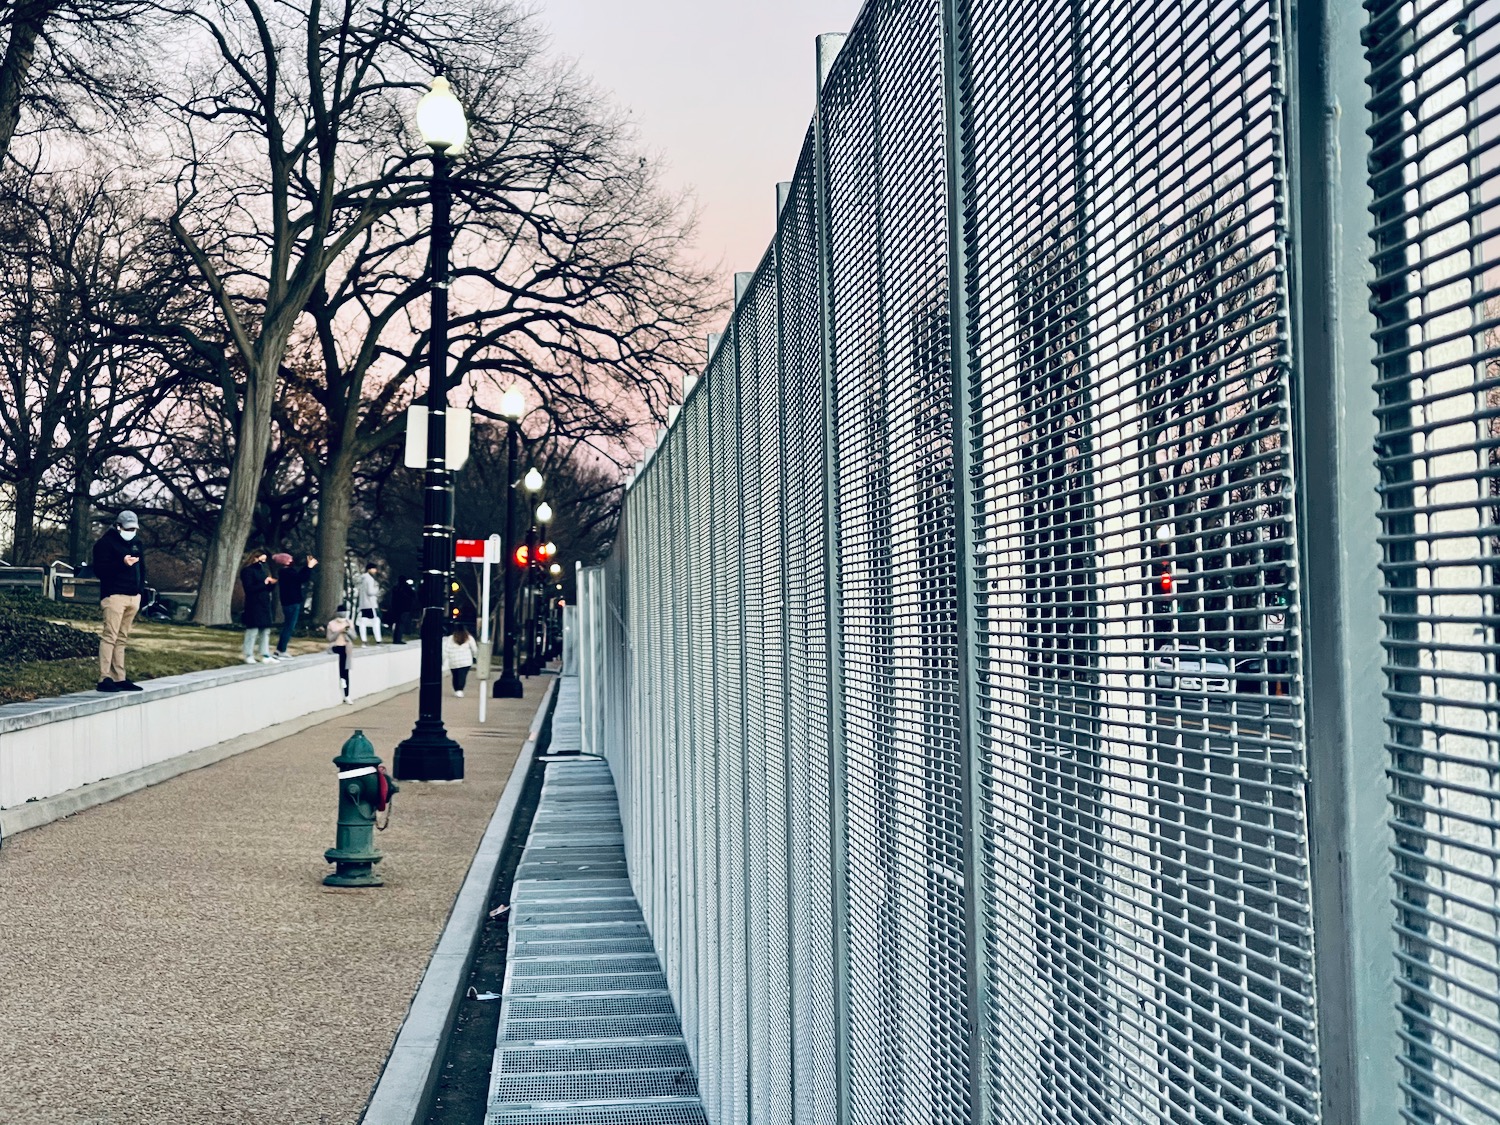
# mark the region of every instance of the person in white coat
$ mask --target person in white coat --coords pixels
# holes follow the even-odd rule
[[[379,604],[382,591],[376,576],[379,567],[371,562],[359,580],[356,624],[360,645],[365,644],[367,629],[372,630],[377,644],[383,643],[382,628],[379,613]]]
[[[451,672],[455,696],[462,697],[468,674],[477,659],[477,648],[475,640],[462,625],[457,625],[451,634],[443,639],[443,667]]]

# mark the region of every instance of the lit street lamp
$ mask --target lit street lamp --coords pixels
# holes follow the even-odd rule
[[[502,620],[502,670],[492,689],[492,698],[522,698],[525,690],[516,670],[516,567],[512,557],[516,547],[514,531],[515,488],[514,469],[519,438],[519,424],[525,413],[525,397],[519,387],[513,385],[501,398],[500,412],[508,421],[507,455],[505,478],[505,519],[501,557],[504,570]]]
[[[393,774],[399,780],[460,780],[464,775],[463,749],[447,733],[442,720],[442,645],[449,601],[448,579],[453,558],[453,506],[452,475],[447,466],[446,421],[448,365],[447,302],[450,275],[449,260],[452,240],[450,158],[462,150],[468,136],[464,112],[446,79],[439,74],[417,104],[416,119],[423,140],[432,151],[432,227],[430,245],[431,318],[427,398],[427,462],[425,471],[421,595],[421,662],[418,717],[411,735],[394,749]]]

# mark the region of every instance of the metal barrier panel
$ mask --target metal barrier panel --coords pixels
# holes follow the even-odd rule
[[[673,664],[676,670],[677,700],[673,718],[674,727],[669,751],[674,772],[677,882],[674,904],[679,914],[673,938],[677,946],[673,991],[682,1020],[685,1038],[690,1044],[696,1041],[700,907],[699,804],[696,785],[696,757],[703,737],[694,720],[703,695],[694,665],[695,609],[710,577],[696,572],[692,550],[693,532],[697,514],[692,503],[693,454],[685,425],[676,440],[674,454],[672,629]]]
[[[963,24],[967,112],[964,149],[970,244],[971,440],[979,452],[972,497],[979,523],[975,580],[983,676],[976,701],[982,745],[993,1111],[999,1120],[1079,1121],[1109,1105],[1140,1121],[1314,1121],[1318,1113],[1291,471],[1280,4],[1178,4],[1168,24],[1146,7],[1069,8],[1062,19],[1040,19],[1029,3],[971,3]]]
[[[788,854],[790,905],[788,939],[792,996],[793,1120],[808,1125],[833,1125],[837,1115],[835,1012],[831,763],[828,748],[826,559],[822,550],[826,462],[821,318],[813,137],[809,131],[781,213],[777,244],[780,297],[784,432],[786,615]]]
[[[967,1123],[971,1115],[964,887],[967,877],[961,805],[962,746],[958,735],[956,570],[954,561],[951,384],[948,362],[946,178],[944,173],[942,7],[932,2],[868,5],[848,37],[823,93],[822,112],[826,131],[834,408],[837,424],[848,902],[850,1061],[847,1081],[853,1123]]]
[[[1377,321],[1378,456],[1382,487],[1388,745],[1392,786],[1404,1115],[1411,1122],[1500,1123],[1500,704],[1497,700],[1497,599],[1500,595],[1500,348],[1500,244],[1496,244],[1500,7],[1438,0],[1399,4],[1371,1],[1366,31],[1374,118],[1371,186],[1377,249],[1373,306]]]
[[[719,886],[719,1050],[722,1069],[719,1096],[710,1117],[717,1122],[744,1122],[748,1120],[749,1023],[747,966],[745,744],[743,611],[744,501],[740,380],[735,358],[735,326],[732,322],[709,368],[707,390],[710,396],[714,539],[714,655],[716,766],[718,876]]]
[[[684,998],[688,916],[690,909],[685,902],[688,847],[684,833],[690,831],[683,782],[686,760],[683,732],[690,712],[686,704],[685,643],[686,622],[684,593],[686,584],[685,515],[681,501],[684,494],[686,457],[681,432],[677,432],[666,448],[665,478],[669,500],[664,504],[663,527],[667,546],[658,563],[664,578],[663,646],[669,698],[664,709],[668,725],[663,737],[662,794],[668,822],[666,827],[665,931],[657,944],[673,995]]]
[[[696,1010],[684,1025],[704,1096],[716,1096],[722,1088],[721,1024],[718,1007],[721,994],[720,959],[721,925],[718,836],[717,735],[712,718],[716,710],[714,670],[714,593],[718,585],[714,566],[713,507],[715,501],[710,436],[710,397],[704,389],[688,398],[679,421],[689,462],[685,504],[689,513],[689,557],[691,561],[691,615],[690,636],[694,713],[691,723],[692,753],[690,768],[694,806],[693,837],[696,905],[697,911],[694,949]]]
[[[745,792],[747,863],[749,1046],[751,1123],[773,1125],[791,1121],[790,987],[787,959],[788,935],[785,718],[786,672],[782,630],[784,568],[781,436],[782,419],[776,254],[774,243],[739,296],[735,338],[741,385],[744,597]]]

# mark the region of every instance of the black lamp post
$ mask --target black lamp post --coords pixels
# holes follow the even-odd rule
[[[521,667],[521,674],[528,677],[538,674],[535,652],[536,643],[535,630],[536,609],[535,602],[534,579],[539,563],[538,557],[539,535],[537,524],[532,522],[527,533],[527,566],[523,591],[527,610],[523,630],[526,640],[526,658]]]
[[[542,642],[543,611],[546,603],[544,575],[550,558],[551,542],[544,542],[546,530],[553,516],[553,510],[548,502],[544,501],[537,506],[528,539],[528,558],[527,583],[530,614],[527,625],[527,659],[521,674],[532,676],[539,674],[543,665]]]
[[[531,632],[535,614],[534,593],[532,589],[532,577],[537,571],[537,527],[533,518],[526,535],[526,564],[520,579],[520,596],[523,602],[517,609],[516,641],[523,647],[520,659],[520,676],[535,676],[534,639]],[[539,492],[544,481],[537,469],[529,467],[526,471],[525,483],[526,491],[534,495]]]
[[[517,648],[519,636],[517,597],[518,569],[514,556],[515,544],[511,537],[514,525],[514,499],[515,485],[509,485],[507,489],[506,512],[506,530],[507,548],[504,590],[504,629],[502,677],[497,681],[493,693],[495,697],[523,697],[523,687],[517,672]],[[523,477],[521,484],[531,494],[543,488],[543,476],[532,466]],[[512,424],[508,454],[507,482],[511,477],[517,438],[515,425]],[[524,570],[529,574],[533,550],[529,545]]]
[[[461,150],[468,134],[463,112],[446,79],[439,75],[417,105],[417,122],[424,141],[433,151],[432,196],[433,217],[430,247],[431,313],[429,381],[427,391],[427,460],[424,485],[424,517],[421,588],[421,662],[418,717],[411,735],[394,749],[393,774],[399,780],[458,780],[464,776],[463,748],[447,734],[442,719],[442,642],[447,626],[450,569],[453,556],[453,500],[451,474],[447,466],[446,431],[448,339],[447,306],[451,241],[451,209],[450,156]]]
[[[495,680],[492,689],[492,698],[522,698],[524,694],[523,684],[516,672],[515,609],[516,562],[513,556],[516,546],[514,534],[515,480],[514,474],[519,435],[519,424],[525,412],[524,396],[518,387],[513,387],[502,396],[501,413],[508,419],[507,452],[505,479],[505,512],[502,536],[502,668],[500,677]]]

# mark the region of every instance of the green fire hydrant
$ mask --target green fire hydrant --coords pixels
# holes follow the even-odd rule
[[[373,846],[377,812],[384,810],[398,787],[383,770],[381,760],[362,731],[356,731],[346,742],[333,762],[338,767],[339,797],[336,845],[325,852],[325,858],[337,868],[323,879],[324,884],[343,887],[372,887],[384,885],[382,879],[374,873],[374,866],[384,857]]]

